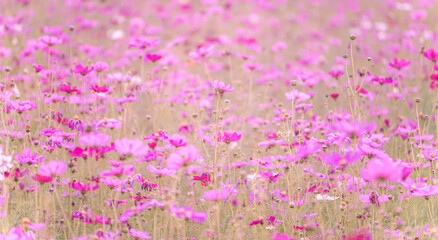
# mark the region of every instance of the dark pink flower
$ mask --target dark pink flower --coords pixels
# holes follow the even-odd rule
[[[241,138],[241,134],[237,132],[230,130],[226,131],[220,132],[218,134],[217,141],[219,142],[223,142],[228,144],[232,142],[239,141]]]
[[[388,65],[399,70],[400,70],[405,67],[409,66],[411,63],[411,62],[404,59],[400,59],[400,60],[396,58],[393,58],[392,62],[388,62],[390,63]]]
[[[95,68],[92,67],[84,66],[81,64],[77,64],[73,70],[72,68],[72,72],[80,74],[83,76],[85,76],[89,73]]]
[[[146,57],[146,59],[150,61],[155,63],[156,62],[162,58],[162,56],[161,55],[153,54],[147,54]]]
[[[109,90],[106,86],[92,85],[90,89],[97,93],[105,93],[109,91]]]
[[[80,91],[75,87],[70,86],[72,85],[64,85],[62,86],[58,89],[62,92],[72,93],[75,92],[80,93]]]
[[[39,73],[42,69],[43,71],[43,66],[40,64],[34,64],[34,68],[35,72]]]
[[[435,52],[434,49],[430,48],[428,50],[423,52],[423,56],[424,56],[430,60],[434,63],[436,63],[436,62],[438,58],[438,52]]]
[[[93,191],[99,188],[99,184],[86,183],[86,184],[83,183],[79,181],[75,181],[77,182],[72,182],[68,183],[68,186],[79,191],[83,194],[84,194],[89,191]]]

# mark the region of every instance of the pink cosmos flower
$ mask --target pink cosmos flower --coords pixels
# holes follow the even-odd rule
[[[276,220],[274,216],[271,216],[265,219],[263,218],[262,217],[257,220],[251,222],[249,225],[250,226],[261,224],[263,224],[263,221],[267,221],[272,224]]]
[[[361,157],[359,152],[348,151],[342,155],[336,152],[335,153],[326,155],[324,161],[327,164],[334,166],[341,166],[343,167],[351,163],[353,163],[361,160],[360,156]]]
[[[262,177],[267,180],[267,181],[273,183],[271,182],[275,182],[279,179],[277,178],[282,175],[281,173],[277,173],[275,174],[271,171],[263,172],[265,171],[260,171],[259,173],[261,177]]]
[[[208,200],[213,201],[224,200],[228,198],[229,195],[230,197],[230,191],[221,189],[217,190],[215,190],[205,191],[203,194],[203,198],[207,199]]]
[[[385,202],[390,200],[391,195],[381,195],[379,196],[377,192],[373,191],[368,195],[364,195],[364,194],[359,195],[359,199],[361,202],[370,203],[378,205],[380,205],[381,202]]]
[[[97,62],[91,67],[94,68],[96,72],[100,73],[101,72],[109,70],[107,69],[109,68],[107,63],[105,62]]]
[[[139,157],[146,155],[148,153],[148,149],[147,145],[144,144],[144,142],[138,139],[132,139],[124,138],[120,140],[116,140],[114,143],[116,151],[123,155],[131,155]]]
[[[183,206],[179,207],[175,206],[172,206],[169,208],[169,212],[180,218],[184,218],[190,220],[201,223],[205,221],[208,215],[206,212],[201,212],[193,211],[193,208],[188,206]]]
[[[125,165],[127,166],[117,167],[111,167],[111,169],[110,170],[102,171],[100,174],[101,177],[111,176],[115,176],[130,175],[134,172],[135,168],[134,166],[130,165]]]
[[[201,59],[209,57],[213,54],[215,49],[214,45],[211,45],[207,47],[201,46],[194,50],[189,53],[189,57],[190,56],[195,59]]]
[[[393,83],[393,79],[390,77],[380,77],[376,76],[372,78],[371,81],[379,83],[380,85]]]
[[[39,169],[38,170],[38,174],[41,176],[45,176],[50,177],[59,176],[65,172],[67,168],[67,166],[65,162],[61,161],[55,161],[53,160],[48,163],[47,163],[40,165]]]
[[[89,132],[91,133],[87,133],[80,136],[79,137],[78,141],[79,145],[84,146],[93,146],[95,147],[100,146],[104,146],[109,145],[111,138],[108,134],[95,132]]]
[[[75,181],[77,182],[72,182],[68,183],[68,186],[79,191],[84,195],[85,193],[89,191],[93,191],[99,188],[99,184],[95,184],[89,183],[85,184],[79,181]]]
[[[168,175],[172,175],[176,172],[175,170],[171,170],[166,168],[159,169],[155,167],[151,164],[149,164],[147,168],[149,171],[157,175],[163,175],[167,176]]]
[[[276,232],[273,236],[272,234],[271,240],[295,240],[295,238],[291,237],[290,237],[286,234],[282,234],[277,232],[277,234]]]
[[[128,233],[130,235],[134,237],[134,238],[143,239],[151,239],[151,236],[149,236],[149,233],[145,231],[144,232],[135,230],[136,229],[131,228]]]
[[[161,55],[153,54],[146,54],[146,58],[144,58],[154,63],[161,59],[162,57]]]
[[[206,186],[207,186],[209,182],[215,182],[211,179],[211,175],[209,173],[205,173],[205,172],[200,176],[193,176],[193,181],[201,181],[201,185]]]
[[[80,74],[83,76],[85,76],[91,72],[93,71],[94,67],[83,66],[82,64],[77,64],[73,70],[72,68],[72,72]]]
[[[171,136],[170,136],[168,140],[170,144],[176,147],[180,147],[188,145],[187,144],[187,138],[184,136],[176,134],[175,134]]]
[[[37,181],[41,183],[44,183],[53,181],[53,177],[49,176],[44,176],[37,174],[35,174],[32,178]]]
[[[122,127],[122,123],[119,121],[115,119],[102,119],[104,120],[99,120],[96,124],[97,127],[102,127],[111,129],[120,128]]]
[[[329,75],[336,79],[337,79],[345,73],[341,70],[331,70],[329,73]]]
[[[105,93],[109,91],[109,90],[106,86],[92,85],[90,89],[95,92],[98,93]]]
[[[64,85],[62,86],[58,89],[62,92],[70,93],[77,92],[75,93],[80,93],[80,91],[75,87],[70,86],[72,85]]]
[[[21,154],[19,153],[16,154],[15,157],[20,163],[21,164],[26,164],[24,163],[31,164],[37,164],[42,162],[45,160],[45,156],[38,156],[38,154],[37,152],[33,153],[30,148],[25,148]]]
[[[40,64],[34,64],[34,69],[36,73],[38,73],[45,68]]]
[[[424,56],[430,60],[434,63],[436,63],[436,62],[438,58],[438,52],[435,52],[434,49],[431,48],[427,50],[428,51],[423,52],[423,56]]]
[[[173,170],[178,170],[183,167],[187,163],[195,161],[199,157],[197,148],[193,145],[189,145],[189,146],[178,148],[176,152],[171,154],[167,160],[167,168]]]
[[[364,229],[361,229],[357,232],[359,233],[356,233],[349,235],[345,238],[342,240],[371,240],[371,234],[368,230]]]
[[[226,84],[223,82],[216,80],[212,82],[212,85],[215,90],[216,91],[220,94],[222,95],[226,92],[232,92],[234,88],[230,84]]]
[[[46,35],[46,36],[39,37],[38,40],[43,43],[49,46],[59,45],[62,44],[62,39],[60,39],[54,36],[50,36]]]
[[[4,239],[7,240],[11,239],[24,240],[30,240],[34,239],[34,238],[25,233],[21,227],[19,226],[15,226],[17,227],[12,227],[7,234],[0,234],[0,239]]]
[[[241,134],[237,132],[230,130],[227,131],[219,132],[217,138],[218,142],[223,142],[229,144],[229,143],[237,141],[241,139]]]
[[[262,69],[263,65],[262,65],[258,63],[246,62],[248,63],[244,63],[243,66],[245,68],[251,71],[257,71]]]
[[[376,181],[383,180],[394,181],[398,181],[402,179],[402,172],[403,168],[396,164],[390,159],[386,158],[380,159],[374,158],[369,161],[366,167],[361,170],[361,176],[364,180],[369,181]]]
[[[393,68],[400,70],[405,67],[409,66],[411,63],[411,62],[404,59],[400,59],[400,60],[396,58],[393,58],[392,63],[391,61],[388,65]]]

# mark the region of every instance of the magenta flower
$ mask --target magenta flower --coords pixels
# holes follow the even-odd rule
[[[38,156],[38,154],[37,152],[33,153],[30,148],[25,148],[21,154],[19,153],[16,154],[15,157],[20,163],[21,164],[26,164],[24,163],[31,164],[37,164],[42,162],[45,160],[45,156]]]
[[[72,72],[80,74],[83,76],[85,76],[91,72],[93,71],[94,67],[83,66],[82,64],[77,64],[73,70],[72,68]]]
[[[38,170],[38,174],[42,176],[52,177],[61,175],[62,174],[66,171],[67,167],[66,163],[62,161],[55,161],[53,160],[48,163],[47,163],[40,165],[39,169]]]
[[[74,118],[69,120],[68,123],[68,127],[72,130],[76,129],[80,131],[84,130],[83,129],[83,121],[78,118],[80,117],[76,116]]]
[[[329,72],[329,75],[336,79],[337,79],[345,73],[341,70],[333,70]]]
[[[89,191],[93,191],[99,188],[99,184],[95,184],[89,183],[85,184],[79,181],[75,181],[77,182],[72,182],[68,183],[68,186],[79,191],[84,195],[85,193]]]
[[[427,50],[428,51],[423,52],[423,56],[424,56],[430,60],[434,63],[436,63],[436,62],[438,58],[438,52],[434,51],[435,50],[431,48]]]
[[[223,82],[216,80],[212,82],[212,85],[215,90],[216,91],[220,94],[222,95],[226,92],[232,92],[234,88],[230,84],[226,84]]]
[[[201,185],[206,186],[207,186],[209,182],[215,182],[211,179],[211,175],[208,173],[204,172],[201,176],[193,176],[193,181],[201,181]]]
[[[123,155],[132,155],[138,157],[145,156],[148,152],[148,146],[142,141],[138,139],[132,139],[124,138],[120,140],[116,140],[114,143],[116,151]]]
[[[37,181],[41,183],[44,183],[53,181],[53,177],[49,176],[44,176],[37,174],[35,174],[32,178]]]
[[[90,89],[95,92],[98,93],[105,93],[109,91],[109,90],[106,86],[92,85]]]
[[[43,70],[44,67],[40,64],[34,64],[34,69],[36,73],[38,73],[42,70]]]
[[[241,134],[237,132],[230,130],[226,131],[220,132],[218,134],[217,141],[219,142],[223,142],[229,144],[229,143],[237,141],[241,139]]]
[[[369,181],[398,181],[402,179],[402,172],[403,168],[394,162],[390,159],[386,158],[380,159],[374,158],[369,161],[366,167],[361,170],[361,176],[364,180]]]
[[[64,85],[62,86],[58,89],[62,92],[70,93],[77,92],[75,93],[80,93],[80,91],[75,87],[70,86],[72,85]]]
[[[151,54],[147,54],[145,59],[147,59],[152,62],[154,63],[161,59],[162,57],[161,55]]]
[[[404,59],[400,59],[400,60],[396,58],[393,58],[392,63],[391,61],[388,65],[393,68],[400,70],[405,67],[409,66],[411,63],[411,62]]]
[[[261,224],[263,224],[263,221],[267,221],[271,224],[275,222],[276,218],[273,216],[271,216],[267,218],[266,219],[261,217],[257,220],[253,221],[249,224],[251,226]]]

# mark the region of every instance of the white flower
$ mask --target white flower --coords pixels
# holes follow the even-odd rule
[[[332,197],[326,194],[325,195],[317,194],[316,197],[317,200],[334,201],[333,200],[339,199],[339,197]]]
[[[3,155],[3,151],[1,149],[0,152],[0,181],[2,181],[6,178],[4,178],[4,173],[13,167],[12,160],[12,156],[9,156]]]
[[[248,175],[247,174],[247,179],[250,181],[254,181],[256,179],[257,175],[257,173],[252,174]]]

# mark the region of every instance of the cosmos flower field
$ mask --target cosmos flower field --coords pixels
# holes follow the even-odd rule
[[[438,239],[438,150],[438,3],[433,0],[96,0],[0,0],[0,240],[55,239],[195,239],[348,240],[383,239]]]

